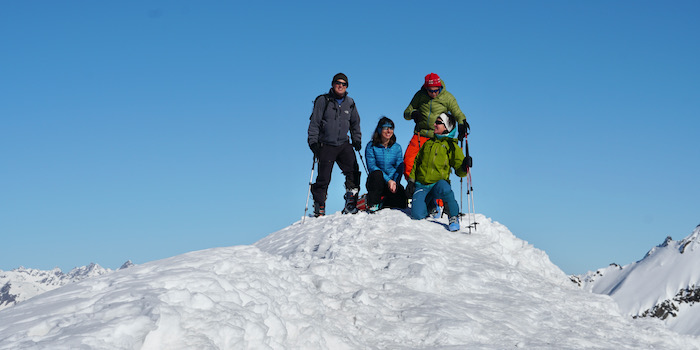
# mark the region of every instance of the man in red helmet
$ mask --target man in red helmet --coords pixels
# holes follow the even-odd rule
[[[468,126],[465,115],[461,110],[454,96],[445,89],[444,81],[435,73],[426,74],[424,83],[420,90],[416,92],[408,106],[404,112],[404,118],[415,122],[414,134],[406,150],[404,157],[404,162],[405,166],[404,173],[407,180],[413,167],[415,158],[421,146],[434,136],[433,126],[438,116],[444,113],[448,113],[455,117],[458,124],[458,138],[461,142],[465,136]],[[412,189],[407,188],[408,196],[412,196]]]

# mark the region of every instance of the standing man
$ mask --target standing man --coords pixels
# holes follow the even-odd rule
[[[347,95],[348,79],[344,73],[337,73],[332,80],[332,86],[329,92],[316,98],[308,129],[308,144],[319,164],[318,174],[315,182],[312,186],[312,193],[314,201],[314,217],[325,215],[325,205],[328,187],[331,179],[333,164],[337,163],[346,178],[345,183],[346,188],[344,214],[357,212],[356,204],[359,191],[360,175],[358,163],[353,148],[359,152],[361,148],[361,139],[360,118],[353,99]]]
[[[454,96],[446,90],[444,82],[436,73],[431,73],[425,76],[424,83],[419,91],[416,92],[404,112],[404,118],[415,122],[414,134],[408,145],[404,158],[405,169],[404,170],[405,177],[408,179],[414,164],[414,160],[420,149],[428,140],[434,136],[434,132],[433,127],[438,117],[443,113],[449,113],[456,118],[457,123],[458,139],[460,141],[464,139],[468,125],[465,114],[461,110]]]

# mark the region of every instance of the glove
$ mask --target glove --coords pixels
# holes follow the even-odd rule
[[[319,143],[313,143],[309,145],[309,146],[315,157],[316,156],[318,159],[318,154],[321,148]]]
[[[472,167],[472,157],[470,156],[466,156],[468,157],[465,157],[461,165],[461,169],[465,172],[467,172],[470,170],[468,169]]]
[[[465,121],[464,124],[458,124],[458,140],[461,141],[464,139],[464,138],[468,133],[469,128],[469,124]]]
[[[407,198],[411,199],[415,191],[415,182],[411,181],[408,181],[407,183],[406,190],[406,194]]]
[[[420,111],[416,110],[414,110],[411,114],[411,118],[417,123],[424,118]]]
[[[361,143],[359,142],[353,142],[352,145],[353,146],[355,150],[359,152],[360,151],[362,147],[361,148]]]

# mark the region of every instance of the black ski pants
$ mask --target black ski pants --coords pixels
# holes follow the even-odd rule
[[[319,166],[316,181],[312,186],[312,194],[315,202],[325,203],[334,163],[337,163],[342,172],[345,176],[345,187],[347,191],[354,189],[359,190],[360,178],[361,174],[359,170],[359,166],[351,144],[348,142],[339,146],[322,145],[318,153]]]
[[[368,175],[366,186],[368,192],[367,195],[367,205],[370,206],[381,203],[383,208],[407,208],[407,199],[404,187],[399,183],[397,181],[397,188],[395,193],[391,192],[381,170],[375,170]],[[382,195],[385,199],[381,199]]]

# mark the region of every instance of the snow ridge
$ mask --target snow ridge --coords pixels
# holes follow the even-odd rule
[[[700,237],[700,225],[698,225],[693,232],[693,233],[679,242],[680,247],[679,251],[682,255],[686,250],[690,251],[694,251],[700,243],[698,243],[700,240],[699,235]]]
[[[107,274],[113,272],[111,269],[106,269],[95,263],[92,263],[86,266],[76,267],[67,273],[63,273],[58,267],[51,270],[43,270],[21,267],[8,271],[4,271],[0,270],[0,310],[10,307],[38,295],[57,288],[86,279]],[[128,260],[121,268],[127,268],[129,264],[134,265]]]
[[[383,210],[375,214],[332,215],[296,223],[251,245],[203,250],[145,264],[67,285],[0,312],[0,349],[257,349],[496,349],[517,348],[554,349],[700,349],[700,340],[670,332],[657,320],[624,318],[610,297],[588,293],[572,285],[565,274],[550,262],[546,253],[513,236],[505,226],[477,214],[478,232],[471,234],[447,232],[447,219],[415,221],[399,210]]]
[[[671,329],[682,334],[700,335],[700,307],[694,305],[700,301],[700,267],[700,251],[697,247],[700,234],[699,224],[690,235],[679,241],[675,241],[669,236],[661,244],[653,248],[640,260],[622,267],[615,264],[584,275],[576,279],[584,289],[595,293],[609,295],[616,301],[623,313],[634,318],[645,317],[652,317],[660,319]]]

